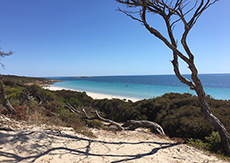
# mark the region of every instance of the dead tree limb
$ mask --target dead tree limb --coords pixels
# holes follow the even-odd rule
[[[107,119],[104,118],[100,116],[98,112],[96,110],[95,112],[96,114],[99,119],[105,122],[111,123],[111,124],[116,126],[118,129],[119,130],[124,130],[124,128],[117,122]]]
[[[97,110],[93,111],[94,112],[96,116],[92,117],[90,117],[87,113],[84,108],[82,110],[85,115],[85,118],[89,120],[93,120],[95,119],[100,120],[104,122],[110,123],[112,125],[116,126],[118,131],[127,130],[134,130],[140,127],[151,128],[153,132],[161,135],[165,135],[165,133],[163,129],[160,125],[155,122],[148,121],[146,120],[138,121],[134,120],[130,120],[124,123],[123,125],[119,123],[112,120],[101,117]],[[79,113],[79,111],[74,108],[69,104],[68,104],[64,106],[66,107],[71,110],[71,111],[77,115],[78,115],[77,112]]]
[[[135,130],[137,128],[142,127],[151,128],[152,130],[152,132],[157,133],[161,135],[165,135],[165,133],[163,129],[160,125],[155,122],[144,120],[137,121],[135,120],[130,120],[126,122],[122,125],[122,127],[126,127],[126,130]]]
[[[157,133],[161,135],[165,135],[165,133],[162,127],[158,124],[157,123],[145,120],[139,121],[134,120],[130,120],[126,122],[122,125],[120,123],[113,121],[109,119],[104,119],[106,118],[101,117],[97,111],[95,111],[96,117],[92,117],[92,118],[88,116],[85,110],[83,108],[83,112],[84,112],[86,117],[90,120],[95,119],[101,120],[101,121],[109,123],[115,126],[116,126],[119,131],[124,130],[134,130],[140,127],[142,127],[151,128],[154,133]]]
[[[66,104],[67,105],[63,106],[67,108],[72,112],[76,114],[81,112],[79,111],[69,104]]]
[[[125,129],[121,126],[122,125],[114,121],[107,119],[104,118],[100,116],[98,112],[95,110],[94,112],[96,115],[96,117],[89,117],[85,110],[86,109],[82,109],[82,111],[83,111],[85,115],[88,120],[92,120],[97,119],[102,121],[105,122],[109,123],[116,126],[119,131],[123,130]]]

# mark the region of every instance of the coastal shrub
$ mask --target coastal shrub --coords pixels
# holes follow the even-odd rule
[[[82,106],[90,106],[93,101],[93,99],[91,97],[87,96],[88,95],[84,92],[80,92],[67,90],[62,90],[58,91],[53,91],[55,94],[57,98],[58,102],[63,103],[61,104],[65,104],[69,103],[70,105],[74,105],[75,107]]]
[[[89,108],[91,107],[96,110],[100,111],[100,115],[106,118],[114,120],[118,122],[124,122],[131,119],[138,120],[148,120],[156,122],[162,126],[169,137],[175,137],[201,139],[205,143],[209,142],[206,138],[215,130],[203,117],[200,111],[199,105],[197,97],[187,93],[182,94],[176,93],[167,93],[160,97],[134,102],[115,99],[110,100],[106,99],[98,100],[94,100],[84,92],[71,91],[67,90],[55,91],[46,90],[35,84],[30,86],[19,84],[14,81],[5,81],[6,88],[6,92],[10,101],[14,107],[23,106],[28,106],[26,114],[32,117],[34,114],[34,119],[43,120],[47,121],[53,119],[57,120],[68,126],[74,126],[78,128],[84,127],[86,125],[95,127],[100,125],[99,121],[87,121],[83,119],[84,115],[82,114],[76,115],[63,106],[68,103],[76,108]],[[216,100],[207,95],[207,100],[212,111],[215,116],[218,117],[225,126],[228,132],[230,132],[230,101],[222,100]],[[29,95],[34,100],[28,100]],[[51,114],[55,112],[58,116]],[[18,81],[25,80],[20,78]],[[86,112],[90,114],[90,110]],[[23,112],[23,109],[18,112]],[[27,82],[31,82],[28,79]]]
[[[47,111],[45,115],[48,116],[52,116],[51,112],[58,113],[61,108],[62,110],[62,105],[59,103],[55,101],[49,101],[51,102],[48,101],[41,106],[44,107]]]
[[[26,88],[20,87],[12,87],[6,86],[5,89],[5,91],[9,100],[12,99],[20,99],[21,97],[22,95],[23,97],[23,93],[25,89]]]
[[[205,138],[207,142],[207,149],[210,151],[221,154],[222,153],[223,153],[221,141],[220,136],[218,133],[219,132],[214,132],[214,131],[207,137],[205,137]]]
[[[6,86],[13,87],[21,87],[22,85],[17,82],[13,80],[3,80],[3,84]]]
[[[167,109],[160,112],[157,117],[155,121],[161,124],[165,131],[168,136],[172,137],[191,138],[195,138],[204,139],[204,137],[209,135],[212,131],[213,129],[211,125],[205,120],[201,114],[200,109],[199,107],[194,106],[190,105],[186,105],[179,107],[175,107],[175,106],[172,100],[170,107]],[[180,100],[183,102],[186,100],[182,99]],[[178,100],[176,100],[176,105],[178,104]]]
[[[142,115],[146,116],[146,120],[147,119],[151,121],[154,121],[156,119],[157,115],[157,114],[159,111],[160,110],[163,108],[157,104],[156,104],[154,99],[150,99],[152,100],[146,100],[138,101],[134,107],[135,107],[135,109],[139,111],[141,115]]]
[[[220,137],[218,133],[213,131],[209,136],[205,137],[205,140],[195,139],[191,138],[187,141],[187,145],[188,144],[195,147],[200,149],[204,149],[210,151],[214,153],[220,154],[224,154],[224,152],[222,146]]]
[[[46,123],[50,121],[51,119],[51,117],[47,117],[44,109],[41,108],[43,107],[36,105],[33,104],[29,106],[28,107],[26,114],[28,118],[28,121],[34,123],[42,123],[46,122]]]
[[[55,101],[56,97],[56,95],[52,92],[49,90],[45,89],[41,89],[40,94],[41,98],[40,96],[40,101],[41,99],[43,103],[53,101]]]
[[[55,94],[50,91],[46,89],[41,88],[39,85],[35,84],[29,86],[25,86],[26,88],[25,93],[27,97],[31,97],[34,102],[41,103],[45,103],[47,101],[53,101],[55,98]]]
[[[207,149],[207,144],[203,142],[203,141],[199,139],[189,138],[187,142],[187,144],[199,149]]]
[[[88,127],[95,128],[99,128],[97,129],[103,128],[103,123],[97,120],[87,120],[86,122]]]
[[[92,107],[95,109],[105,113],[107,118],[114,120],[115,120],[116,114],[118,114],[119,107],[121,106],[121,100],[113,99],[114,100],[103,99],[101,100],[94,100],[92,104]]]
[[[9,117],[14,119],[17,120],[27,120],[28,118],[26,113],[28,108],[28,106],[18,106],[13,108],[15,109],[14,113],[10,113],[9,116]]]
[[[79,118],[78,116],[77,118],[77,115],[71,112],[67,109],[65,108],[63,108],[59,110],[58,115],[59,113],[59,118],[68,126],[70,127],[72,124],[79,124],[80,126],[79,120],[78,122]]]
[[[141,115],[139,111],[137,110],[132,106],[134,104],[131,102],[127,102],[123,100],[117,99],[107,100],[109,99],[103,99],[101,100],[94,100],[93,104],[92,102],[92,107],[105,113],[107,118],[111,119],[115,121],[122,122],[132,119],[138,119],[138,117],[141,118]],[[142,116],[145,118],[146,118],[144,115]]]
[[[205,137],[212,133],[214,129],[205,119],[200,111],[199,105],[197,97],[187,93],[183,94],[173,93],[169,93],[157,98],[145,100],[141,100],[134,103],[116,99],[110,100],[106,99],[100,100],[96,100],[92,103],[92,107],[97,109],[105,113],[107,118],[120,122],[123,122],[131,119],[138,120],[144,120],[144,119],[156,122],[160,124],[164,129],[167,135],[171,137],[192,138],[205,140]],[[216,104],[217,102],[210,99],[210,102],[215,103],[209,106],[220,106],[222,107],[216,108],[210,108],[213,112],[226,126],[227,130],[230,131],[229,127],[230,123],[229,117],[230,115],[230,109],[223,106],[228,106],[230,102],[223,101],[221,102],[217,100],[218,104]]]
[[[20,76],[10,75],[2,75],[4,84],[5,82],[9,82],[14,83],[21,85],[23,85],[35,83],[47,84],[51,84],[53,82],[50,80],[45,78],[29,77]]]

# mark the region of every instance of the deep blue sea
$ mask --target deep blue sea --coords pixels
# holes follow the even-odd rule
[[[195,91],[191,90],[185,85],[178,80],[175,75],[148,75],[144,76],[95,76],[91,78],[86,78],[64,77],[53,77],[49,79],[60,79],[64,82],[58,82],[53,84],[53,86],[60,87],[82,91],[105,94],[117,96],[121,96],[129,98],[143,99],[147,99],[163,95],[163,94],[172,92],[177,93],[190,93],[196,96]],[[200,74],[199,76],[203,84],[206,94],[216,99],[230,100],[230,74]],[[190,75],[186,75],[184,76],[190,79]]]

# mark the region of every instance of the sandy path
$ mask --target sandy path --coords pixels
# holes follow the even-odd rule
[[[91,129],[94,134],[97,135],[97,138],[89,138],[75,132],[70,128],[66,128],[54,126],[48,126],[44,125],[39,127],[35,126],[29,126],[25,128],[19,122],[15,128],[19,128],[14,131],[6,131],[0,130],[0,162],[4,162],[16,163],[20,162],[51,163],[73,163],[82,162],[97,163],[110,162],[117,163],[121,162],[150,163],[209,163],[221,163],[225,161],[220,160],[213,156],[208,155],[201,151],[183,144],[179,144],[170,140],[162,139],[151,133],[147,133],[143,130],[133,131],[125,131],[119,132],[98,130],[96,129]]]

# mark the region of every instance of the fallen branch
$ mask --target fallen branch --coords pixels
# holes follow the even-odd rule
[[[152,130],[152,132],[157,133],[161,135],[165,135],[163,128],[158,124],[155,122],[144,120],[138,121],[134,120],[130,120],[126,122],[122,125],[122,127],[126,127],[126,130],[135,130],[137,128],[142,127],[151,128]]]
[[[107,122],[111,124],[116,126],[119,131],[124,130],[124,128],[118,123],[114,121],[107,119],[104,118],[100,116],[98,112],[95,110],[94,112],[96,115],[96,117],[89,117],[85,110],[86,109],[82,109],[82,111],[83,111],[85,115],[88,120],[92,120],[97,119],[102,121]]]
[[[69,104],[68,104],[63,107],[65,107],[69,109],[71,111],[76,114],[81,112],[79,111]]]
[[[99,119],[96,117],[92,117],[88,116],[88,115],[84,108],[81,110],[84,112],[86,119],[90,120]]]
[[[95,112],[96,114],[99,119],[105,122],[111,123],[111,124],[116,126],[118,129],[119,130],[124,130],[124,128],[117,122],[107,119],[104,118],[100,116],[98,112],[96,110]]]
[[[109,119],[104,119],[106,118],[101,117],[97,111],[95,111],[96,117],[89,117],[84,109],[83,108],[83,112],[84,112],[87,119],[91,120],[93,119],[97,119],[111,124],[115,126],[116,126],[119,131],[124,130],[134,130],[140,127],[142,127],[151,128],[154,133],[157,133],[161,135],[165,135],[165,133],[163,129],[160,125],[155,122],[153,122],[145,120],[138,121],[134,120],[130,120],[126,122],[122,125],[120,123],[113,121]]]

